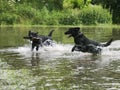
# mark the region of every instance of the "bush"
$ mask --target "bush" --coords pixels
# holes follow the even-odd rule
[[[76,3],[74,2],[77,2],[81,0],[76,0],[78,1],[72,0],[69,1],[72,3],[71,1],[73,1],[76,9],[68,8],[67,7],[62,10],[52,10],[50,11],[45,5],[41,10],[39,7],[39,9],[34,6],[34,8],[31,4],[27,4],[23,3],[24,4],[17,3],[13,3],[16,5],[10,6],[8,5],[10,4],[5,4],[5,6],[1,4],[0,9],[1,14],[0,19],[0,24],[24,24],[29,25],[27,24],[38,25],[73,25],[88,24],[110,23],[112,22],[111,16],[109,12],[101,7],[102,6],[88,6],[84,7],[84,8],[80,5],[76,5]],[[81,1],[82,2],[78,2],[81,4],[82,4],[84,0]],[[66,2],[64,3],[67,3],[67,0],[65,0]],[[81,6],[81,7],[78,8],[78,6]]]
[[[61,17],[61,13],[58,11],[54,11],[54,10],[50,12],[49,11],[49,15],[47,19],[46,24],[51,25],[58,25],[59,23],[59,18]]]
[[[47,25],[58,25],[59,24],[58,20],[61,15],[62,14],[58,12],[60,11],[56,11],[52,10],[54,11],[49,11],[45,6],[44,8],[37,12],[36,16],[32,19],[32,24],[36,24]]]
[[[81,12],[78,17],[79,17],[80,21],[81,19],[82,24],[89,24],[87,25],[91,24],[104,23],[111,23],[112,21],[112,17],[108,11],[104,9],[100,6],[89,6],[81,10]]]
[[[78,22],[78,18],[73,15],[69,15],[69,14],[66,16],[64,16],[59,19],[59,24],[64,25],[77,25],[79,21]]]
[[[80,22],[78,16],[78,10],[76,13],[76,10],[71,10],[73,9],[69,10],[66,11],[65,9],[62,13],[62,14],[59,19],[59,24],[64,25],[76,25],[80,24]]]
[[[84,0],[64,0],[63,3],[63,8],[66,9],[73,9],[77,8],[82,9],[85,5]]]
[[[19,21],[19,19],[17,15],[10,13],[12,14],[8,13],[2,13],[0,19],[0,24],[13,25],[14,23]]]
[[[21,4],[17,6],[16,10],[16,14],[20,15],[21,17],[30,18],[28,19],[34,18],[34,17],[36,14],[36,9],[35,9],[30,6],[24,5],[25,4]]]
[[[46,7],[43,7],[41,10],[36,12],[36,16],[32,19],[32,24],[39,24],[46,25],[44,24],[49,25],[54,25],[54,19],[52,15],[52,11],[51,13]]]

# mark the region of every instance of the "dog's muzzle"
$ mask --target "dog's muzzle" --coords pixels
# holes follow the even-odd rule
[[[67,32],[63,33],[66,35],[69,35],[68,38],[72,37],[72,34],[71,34]]]

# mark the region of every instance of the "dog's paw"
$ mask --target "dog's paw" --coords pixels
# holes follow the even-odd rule
[[[72,52],[74,52],[76,47],[77,46],[74,46],[71,51]]]

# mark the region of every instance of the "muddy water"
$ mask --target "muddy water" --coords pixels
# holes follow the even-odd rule
[[[80,30],[88,37],[94,40],[100,41],[101,42],[105,42],[111,38],[111,36],[114,40],[112,44],[108,47],[107,48],[103,48],[101,55],[94,56],[94,55],[88,53],[76,52],[71,53],[71,48],[73,47],[74,43],[73,44],[73,39],[68,39],[64,34],[65,30],[69,29],[65,27],[21,27],[23,28],[18,27],[12,28],[14,27],[3,27],[5,28],[0,28],[0,90],[119,90],[120,88],[120,50],[120,29],[118,28],[111,28],[93,27],[95,28],[89,27],[85,27]],[[41,34],[43,34],[47,35],[51,29],[55,29],[55,32],[53,34],[53,38],[55,42],[53,46],[45,47],[39,49],[39,51],[31,51],[31,43],[23,39],[23,38],[29,30],[37,31]]]

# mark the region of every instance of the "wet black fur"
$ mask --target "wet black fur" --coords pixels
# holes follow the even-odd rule
[[[69,35],[69,37],[73,37],[74,39],[75,45],[72,49],[72,52],[75,51],[89,52],[90,53],[97,54],[101,52],[102,48],[99,47],[106,47],[110,45],[112,41],[112,39],[110,39],[107,43],[103,44],[100,43],[89,39],[81,32],[79,27],[71,27],[73,28],[69,28],[69,30],[65,32],[65,35]]]
[[[36,47],[36,51],[38,51],[39,50],[39,46],[43,46],[43,45],[51,45],[51,43],[48,41],[47,40],[51,40],[52,41],[52,34],[54,30],[50,31],[50,33],[47,36],[46,35],[38,35],[38,32],[33,32],[33,31],[30,31],[28,32],[28,36],[24,37],[24,39],[29,39],[32,42],[32,51]],[[45,42],[45,43],[44,42]],[[44,44],[43,43],[44,43]]]

